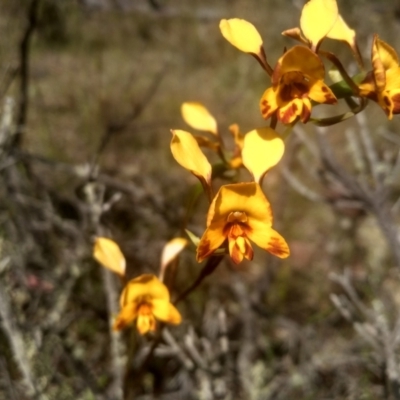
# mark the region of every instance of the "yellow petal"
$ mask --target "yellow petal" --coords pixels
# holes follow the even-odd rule
[[[260,183],[263,177],[267,171],[278,163],[282,157],[284,152],[284,143],[280,136],[270,127],[256,129],[246,134],[244,140],[244,146],[242,152],[243,165],[252,173],[255,182]]]
[[[182,116],[186,123],[192,127],[192,128],[217,134],[217,122],[208,110],[201,103],[195,102],[186,102],[182,104],[181,109]]]
[[[134,303],[144,297],[151,299],[160,299],[169,302],[170,297],[169,292],[167,288],[155,275],[149,274],[144,274],[129,281],[126,285],[122,293],[120,298],[120,302],[121,308],[130,303]]]
[[[307,122],[309,118],[311,107],[310,101],[306,98],[302,99],[298,98],[295,98],[289,102],[285,105],[279,108],[277,116],[279,120],[284,124],[290,124],[295,121],[299,116],[303,122]],[[306,107],[304,106],[306,102]]]
[[[343,41],[349,44],[351,48],[353,48],[355,44],[355,40],[356,34],[354,30],[350,29],[346,23],[340,15],[338,15],[338,17],[335,23],[332,28],[328,33],[326,36],[327,37],[332,39],[339,40]]]
[[[194,174],[194,175],[208,184],[211,182],[211,175],[212,169],[211,165],[201,150],[195,138],[188,132],[181,130],[171,130],[173,136],[170,147],[174,158],[179,164]]]
[[[310,87],[308,96],[314,101],[318,103],[331,104],[336,104],[337,100],[335,96],[329,87],[321,80],[316,80]]]
[[[203,260],[209,256],[222,245],[226,238],[225,234],[224,234],[223,230],[225,226],[225,221],[220,219],[219,223],[215,222],[212,227],[206,229],[198,245],[197,249],[196,258],[198,262],[202,262]]]
[[[375,82],[374,75],[372,71],[371,71],[366,74],[366,75],[364,79],[359,85],[359,92],[360,96],[367,97],[371,98],[376,100],[376,94],[377,90]]]
[[[338,9],[336,0],[311,0],[304,5],[301,16],[300,25],[303,33],[310,42],[313,50],[317,50],[320,41],[327,35],[334,25],[338,17]]]
[[[262,115],[264,119],[267,119],[277,110],[278,106],[278,92],[271,87],[266,90],[262,96],[261,100],[260,101],[260,110]]]
[[[210,206],[207,217],[207,225],[210,230],[215,229],[222,229],[226,223],[229,214],[236,211],[240,211],[246,214],[248,218],[253,218],[257,220],[269,221],[272,226],[272,214],[270,205],[261,189],[260,184],[253,182],[240,183],[225,185],[221,187]]]
[[[229,253],[232,260],[235,264],[239,264],[245,258],[252,261],[254,253],[251,245],[249,241],[246,237],[239,236],[236,240],[232,239],[229,240]]]
[[[243,52],[258,55],[262,54],[262,47],[263,43],[260,35],[256,28],[249,22],[245,20],[241,19],[234,18],[229,20],[223,19],[220,23],[220,29],[222,34],[224,38],[234,46]]]
[[[116,318],[113,325],[113,330],[121,330],[128,326],[137,316],[138,303],[134,302],[132,303],[126,304],[121,310],[117,317]]]
[[[156,322],[153,315],[152,314],[146,315],[140,315],[139,313],[137,320],[137,328],[140,334],[143,335],[150,331],[155,331],[156,326]]]
[[[385,90],[389,90],[388,91],[400,89],[400,67],[396,67],[386,71],[386,83]]]
[[[285,258],[289,256],[290,252],[289,248],[284,238],[277,232],[266,224],[259,221],[251,221],[251,225],[252,229],[248,234],[249,239],[253,241],[257,245],[261,248],[275,255],[280,258]]]
[[[161,321],[172,324],[180,324],[182,319],[181,315],[174,305],[168,302],[165,302],[161,300],[152,300],[153,309],[153,313],[156,318]]]
[[[385,91],[378,96],[378,102],[387,115],[389,120],[393,119],[393,114],[399,114],[400,112],[400,88],[397,88],[399,89],[389,91]]]
[[[399,65],[399,61],[398,56],[396,52],[393,47],[392,47],[387,43],[382,40],[375,34],[373,46],[375,47],[381,62],[382,62],[384,69],[387,70],[398,67]]]
[[[323,80],[325,75],[325,68],[319,56],[306,47],[304,46],[297,45],[288,50],[278,61],[272,76],[272,81],[274,88],[281,83],[281,79],[286,74],[290,72],[300,72],[302,75],[316,80],[321,79]]]
[[[240,249],[235,240],[229,240],[229,254],[232,260],[235,264],[238,264],[243,261],[244,255],[244,253],[240,251]]]
[[[93,255],[96,260],[105,267],[118,274],[122,276],[125,274],[126,262],[124,257],[118,245],[113,241],[109,239],[102,237],[97,237],[94,244]]]
[[[174,260],[189,243],[187,239],[178,237],[171,240],[164,246],[161,257],[160,277],[163,277],[166,269],[169,264]]]
[[[375,34],[372,47],[372,59],[373,71],[376,87],[378,91],[383,91],[386,87],[386,71],[397,68],[399,64],[398,56],[393,48],[385,42],[379,39]]]

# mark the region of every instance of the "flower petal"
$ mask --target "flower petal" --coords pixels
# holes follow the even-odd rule
[[[394,90],[400,89],[400,67],[396,67],[386,71],[386,83],[385,90],[391,91]]]
[[[156,322],[154,316],[151,314],[147,314],[143,315],[139,314],[137,320],[137,328],[140,334],[143,335],[150,331],[155,331],[156,327]]]
[[[152,300],[153,309],[153,313],[156,318],[161,321],[172,324],[180,324],[182,319],[181,315],[174,305],[168,302],[165,302],[161,300]]]
[[[179,164],[191,172],[202,181],[203,181],[209,185],[211,181],[211,175],[212,169],[211,165],[201,150],[195,138],[188,132],[181,130],[171,130],[173,136],[170,147],[174,158]]]
[[[376,86],[378,91],[383,91],[386,86],[386,71],[397,68],[399,64],[398,56],[393,48],[385,42],[379,39],[380,38],[375,34],[372,47],[372,58],[373,72]]]
[[[309,98],[303,98],[302,101],[302,112],[301,110],[300,118],[301,122],[306,123],[307,123],[311,115],[312,106],[311,102]]]
[[[239,264],[245,258],[249,260],[253,260],[254,253],[251,245],[247,237],[240,236],[236,239],[229,239],[229,253],[232,260],[235,264]]]
[[[224,38],[234,46],[243,52],[258,55],[262,55],[262,48],[263,42],[261,37],[254,25],[247,21],[242,19],[235,18],[230,20],[222,19],[219,26],[222,34]]]
[[[164,268],[176,258],[180,253],[188,244],[188,240],[184,238],[179,237],[171,240],[164,246],[161,257],[161,268]]]
[[[113,241],[107,238],[101,237],[97,237],[95,241],[93,252],[93,257],[101,264],[105,267],[118,274],[122,276],[125,274],[126,262],[124,257],[118,245]]]
[[[207,224],[208,228],[212,229],[216,227],[220,229],[225,225],[228,217],[231,212],[240,211],[246,214],[248,218],[253,218],[257,220],[263,220],[270,221],[270,225],[272,225],[272,214],[270,205],[261,189],[260,184],[253,182],[248,182],[244,183],[240,183],[224,185],[221,187],[210,206],[207,219]]]
[[[245,135],[244,142],[244,146],[242,152],[243,165],[253,174],[254,181],[261,184],[261,180],[267,171],[279,162],[283,155],[285,146],[283,140],[272,128],[266,127],[253,130]]]
[[[392,108],[392,114],[399,114],[400,112],[400,87],[399,89],[391,91],[391,100],[393,105]]]
[[[127,304],[121,308],[121,310],[115,320],[113,326],[113,330],[121,330],[123,329],[131,323],[136,318],[138,314],[137,313],[138,305],[136,302],[132,302]]]
[[[196,256],[197,262],[201,262],[210,255],[222,245],[226,238],[225,233],[224,235],[223,229],[225,226],[225,220],[220,220],[215,222],[212,227],[206,229],[201,239],[197,248],[197,252]]]
[[[312,49],[316,51],[320,42],[328,33],[334,25],[339,15],[336,0],[311,0],[304,5],[300,20],[300,24],[302,31],[306,38],[310,41]]]
[[[381,94],[378,97],[378,102],[387,115],[389,120],[393,119],[393,114],[397,114],[400,113],[400,88],[396,90],[386,91],[385,91]]]
[[[249,239],[253,241],[257,245],[261,248],[280,258],[285,258],[289,256],[290,252],[289,248],[284,238],[276,231],[266,224],[258,221],[251,221],[252,230],[247,233]]]
[[[161,257],[160,274],[160,280],[164,280],[162,278],[164,275],[166,269],[171,262],[175,260],[182,251],[189,243],[187,239],[178,237],[171,240],[164,246]]]
[[[288,50],[278,61],[272,76],[272,82],[274,87],[280,84],[280,81],[283,75],[289,72],[300,72],[308,77],[316,80],[321,79],[323,80],[325,75],[325,69],[320,57],[305,46],[297,45]]]
[[[151,299],[160,299],[168,302],[170,298],[169,292],[167,288],[155,275],[149,274],[144,274],[129,281],[126,285],[122,293],[120,298],[120,302],[121,308],[130,303],[133,303],[137,301],[142,297],[147,297]]]
[[[373,45],[376,50],[385,70],[388,70],[399,66],[399,59],[397,54],[394,48],[387,43],[380,39],[376,34],[374,37]]]
[[[266,90],[262,96],[260,103],[260,107],[261,113],[264,119],[267,119],[277,110],[278,106],[278,92],[271,87]]]
[[[310,101],[306,98],[302,99],[296,98],[287,103],[287,104],[279,108],[277,116],[280,121],[284,124],[290,124],[296,120],[299,117],[303,115],[304,100],[307,100],[311,107]],[[307,121],[302,122],[308,122]]]
[[[366,75],[364,79],[359,85],[359,92],[360,96],[367,97],[371,98],[376,101],[376,93],[377,91],[374,78],[374,75],[372,71],[371,71],[366,74]]]
[[[198,130],[210,132],[217,135],[217,123],[215,119],[207,109],[201,103],[195,102],[186,102],[182,104],[181,109],[182,116],[186,123],[193,128]]]
[[[328,33],[326,37],[336,40],[344,41],[349,44],[352,49],[356,46],[356,39],[355,41],[356,35],[355,30],[350,29],[349,27],[339,14],[335,23],[332,28]]]
[[[318,103],[333,104],[337,103],[337,100],[335,96],[329,87],[321,80],[316,80],[310,87],[308,96],[313,100]]]

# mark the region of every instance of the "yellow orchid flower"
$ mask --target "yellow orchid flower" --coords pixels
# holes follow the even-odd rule
[[[120,299],[120,304],[121,310],[116,319],[113,326],[114,330],[119,330],[123,329],[135,320],[137,328],[140,334],[144,334],[148,332],[156,330],[156,319],[171,324],[181,324],[181,315],[174,305],[170,303],[170,295],[167,288],[155,275],[149,274],[144,274],[129,281],[122,292]]]
[[[126,262],[124,257],[119,247],[115,242],[110,239],[102,237],[97,237],[94,244],[93,253],[93,257],[101,264],[106,268],[119,275],[122,276],[125,274]]]
[[[207,228],[202,237],[197,248],[197,261],[201,262],[226,242],[228,243],[229,253],[234,263],[238,264],[245,258],[249,260],[253,259],[253,251],[250,241],[267,251],[281,258],[286,258],[289,254],[289,248],[284,238],[272,228],[273,217],[270,205],[258,183],[250,182],[225,185],[221,187],[210,206],[207,217]]]
[[[395,50],[388,44],[375,35],[372,46],[372,63],[373,71],[367,74],[366,78],[359,86],[361,96],[367,97],[375,101],[380,105],[387,115],[391,120],[394,114],[400,114],[400,72],[399,59]]]
[[[261,98],[260,105],[262,116],[267,119],[276,113],[278,120],[285,124],[290,124],[299,118],[305,124],[310,117],[312,105],[311,100],[318,103],[333,104],[338,101],[331,90],[323,81],[325,73],[324,65],[320,59],[316,54],[306,47],[298,45],[293,47],[280,58],[272,74],[272,87],[267,89]]]

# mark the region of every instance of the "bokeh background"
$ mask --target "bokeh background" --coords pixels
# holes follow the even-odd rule
[[[222,38],[218,26],[221,18],[240,17],[252,22],[262,35],[268,60],[273,65],[285,49],[295,43],[281,35],[282,30],[298,26],[303,0],[39,0],[32,20],[32,0],[0,0],[0,99],[4,124],[14,131],[20,111],[22,42],[27,32],[29,37],[26,117],[18,146],[1,147],[0,260],[0,399],[120,399],[120,387],[130,332],[113,339],[108,326],[111,314],[110,292],[119,294],[120,282],[104,273],[90,256],[94,231],[86,193],[91,183],[110,206],[99,218],[104,233],[119,243],[127,259],[129,276],[158,271],[162,246],[171,238],[181,234],[185,211],[196,179],[177,165],[169,152],[170,128],[191,130],[181,119],[180,106],[185,101],[200,101],[214,114],[227,144],[230,139],[228,127],[237,122],[243,133],[264,124],[257,105],[270,80],[254,59],[238,51]],[[184,318],[183,325],[171,330],[175,347],[166,338],[163,349],[133,388],[136,399],[399,399],[399,379],[389,374],[399,367],[387,353],[397,356],[400,266],[376,216],[329,176],[319,156],[316,136],[321,133],[309,123],[288,139],[286,158],[265,179],[264,189],[273,206],[276,228],[288,241],[293,255],[284,262],[257,251],[254,262],[233,266],[228,260],[179,306]],[[367,185],[374,185],[360,147],[359,131],[367,132],[378,159],[375,166],[383,177],[381,193],[391,193],[381,201],[391,213],[390,222],[397,226],[399,189],[399,116],[390,121],[376,104],[370,103],[360,119],[353,118],[324,130],[324,137],[345,171]],[[355,31],[368,70],[373,33],[400,50],[400,3],[392,0],[338,1],[342,16]],[[194,259],[194,247],[183,252],[173,293],[180,293],[194,280],[200,269]],[[327,40],[322,47],[336,53],[351,74],[358,70],[349,49],[343,44]],[[202,199],[187,227],[200,236],[205,226],[206,202]],[[316,108],[314,116],[330,116],[347,109],[343,104],[334,109],[324,106]],[[151,339],[135,339],[140,363],[140,349],[145,349]],[[229,344],[229,351],[219,355],[222,335]],[[197,351],[207,368],[193,355]]]

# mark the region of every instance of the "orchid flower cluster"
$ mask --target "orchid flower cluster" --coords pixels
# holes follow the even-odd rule
[[[210,263],[209,273],[218,263],[209,262],[228,254],[234,264],[253,259],[253,244],[280,258],[289,257],[289,247],[285,240],[273,227],[273,216],[270,203],[262,190],[263,177],[281,160],[285,150],[285,138],[296,123],[313,123],[320,126],[326,126],[338,123],[364,110],[369,99],[375,101],[383,110],[389,119],[400,112],[400,72],[399,59],[394,49],[376,35],[372,38],[371,71],[366,69],[356,42],[356,34],[346,23],[339,13],[336,0],[309,0],[302,9],[299,27],[286,30],[282,34],[301,43],[287,49],[272,68],[268,63],[261,36],[251,23],[242,19],[225,19],[220,22],[220,29],[224,38],[239,50],[254,57],[271,79],[271,86],[266,89],[260,100],[260,112],[264,119],[270,122],[269,126],[257,128],[243,134],[236,123],[229,127],[233,142],[233,151],[227,151],[216,120],[202,103],[187,102],[182,105],[181,112],[184,120],[189,126],[203,134],[194,134],[178,129],[172,129],[171,152],[176,161],[195,176],[200,182],[209,202],[205,231],[200,238],[188,231],[189,237],[196,247],[196,258],[199,263],[207,260],[205,270]],[[153,275],[144,274],[128,282],[121,293],[121,312],[116,318],[113,328],[120,330],[136,319],[137,330],[142,334],[155,329],[155,319],[177,325],[181,320],[181,316],[170,300],[169,290],[162,280]],[[124,259],[117,245],[109,239],[97,238],[93,255],[100,263],[121,275]],[[327,38],[341,41],[351,49],[360,71],[351,77],[336,55],[320,49],[321,43]],[[348,112],[328,118],[317,118],[312,116],[312,108],[320,104],[334,105],[342,98],[350,108]],[[246,169],[253,178],[250,182],[240,182],[239,169]],[[203,152],[202,148],[214,153],[220,161],[212,165]],[[333,83],[329,85],[325,82],[325,60],[331,64],[329,75]],[[174,259],[186,245],[185,239],[179,238],[179,251],[172,251]],[[215,190],[216,179],[229,181]],[[284,133],[277,132],[277,123],[284,126]]]

